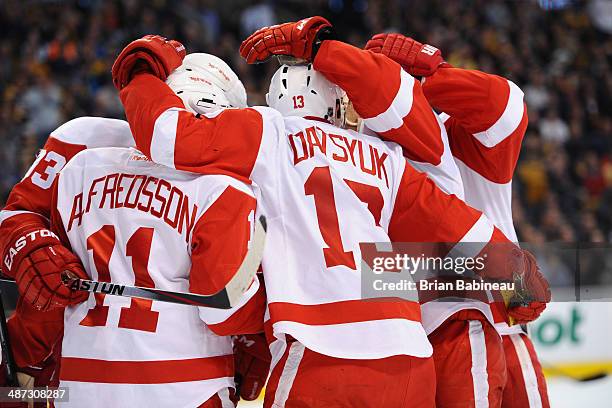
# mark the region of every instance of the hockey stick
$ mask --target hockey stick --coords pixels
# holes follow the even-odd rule
[[[235,306],[250,286],[256,274],[262,259],[267,228],[265,217],[261,215],[256,223],[250,247],[242,263],[235,274],[226,286],[220,291],[211,295],[204,295],[182,292],[171,291],[154,288],[149,288],[75,278],[66,273],[64,277],[68,286],[73,290],[127,297],[133,297],[173,303],[222,309],[229,309]]]
[[[10,344],[10,342],[2,295],[2,291],[0,289],[0,342],[2,350],[2,361],[6,363],[6,385],[13,387],[19,387],[19,383],[17,377],[17,372],[13,354]]]
[[[501,291],[501,293],[507,310],[511,305],[512,301],[512,299],[514,296],[514,291],[504,290]],[[508,315],[508,320],[507,322],[509,326],[513,326],[516,324],[515,319],[511,316]]]

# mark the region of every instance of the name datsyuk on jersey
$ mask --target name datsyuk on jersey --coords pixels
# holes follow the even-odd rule
[[[353,166],[365,173],[377,177],[382,181],[383,177],[388,188],[389,184],[385,161],[388,156],[388,153],[381,153],[378,149],[364,141],[342,135],[327,133],[317,126],[311,126],[302,131],[288,135],[289,142],[294,154],[294,165],[313,157],[315,153],[315,148],[324,155],[328,156],[328,147],[330,147],[329,155],[332,159],[339,162],[351,162]],[[364,144],[369,147],[369,163],[367,163],[366,154],[364,154]],[[328,145],[327,140],[328,138],[334,146]]]

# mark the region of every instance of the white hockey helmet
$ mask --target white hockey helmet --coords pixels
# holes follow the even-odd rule
[[[267,105],[279,111],[284,116],[314,117],[324,119],[337,126],[342,126],[344,121],[344,108],[342,100],[345,93],[341,88],[327,80],[323,75],[313,69],[312,64],[306,65],[282,65],[272,77],[268,93],[266,95]]]
[[[206,113],[218,109],[231,107],[242,108],[247,106],[246,90],[237,76],[226,63],[214,55],[203,53],[193,53],[186,56],[181,66],[168,76],[166,82],[169,86],[183,101],[187,109],[195,113]]]

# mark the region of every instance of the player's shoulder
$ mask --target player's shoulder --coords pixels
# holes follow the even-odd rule
[[[403,151],[401,146],[397,143],[381,139],[376,133],[364,127],[360,132],[351,129],[347,129],[347,132],[353,136],[354,138],[362,140],[375,147],[381,150],[386,152],[387,154],[397,156],[403,158]]]
[[[280,112],[275,109],[265,106],[256,106],[249,109],[261,116],[263,124],[263,129],[264,133],[270,133],[285,134],[285,122],[286,118],[283,117]]]
[[[126,147],[134,146],[135,144],[128,122],[122,120],[109,118],[84,116],[70,120],[51,132],[50,137],[58,140],[62,142],[78,145],[82,145],[88,148],[94,148],[111,146]]]
[[[126,147],[100,147],[98,148],[85,149],[76,154],[65,166],[62,172],[66,172],[76,168],[117,166],[124,163],[130,158],[134,156],[141,156],[141,161],[151,161],[134,148]]]
[[[252,106],[254,107],[240,108],[227,108],[214,111],[203,115],[208,118],[223,118],[224,120],[233,119],[236,117],[240,117],[241,121],[255,120],[258,121],[282,121],[283,119],[282,115],[275,109],[265,106]]]
[[[220,193],[224,191],[228,188],[232,188],[252,197],[255,197],[251,186],[230,176],[212,174],[210,175],[197,175],[197,177],[193,180],[200,185],[202,193],[206,195],[216,192]]]
[[[273,108],[266,106],[256,106],[249,108],[247,108],[258,114],[265,120],[269,120],[276,121],[278,120],[283,121],[283,117],[280,112]]]
[[[153,162],[145,155],[136,149],[129,147],[104,147],[83,150],[77,154],[67,163],[62,172],[80,171],[85,168],[89,169],[96,168],[106,168],[116,171],[139,174],[146,174],[173,183],[188,184],[205,194],[215,191],[221,191],[230,186],[247,194],[253,195],[251,187],[244,183],[230,176],[213,174],[204,175],[170,168]]]

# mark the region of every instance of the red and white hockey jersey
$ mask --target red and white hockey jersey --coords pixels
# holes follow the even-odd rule
[[[419,102],[423,97],[423,91],[419,83],[399,66],[381,55],[374,54],[334,41],[326,41],[321,45],[314,63],[314,68],[346,91],[357,113],[364,119],[365,133],[377,135],[385,140],[396,142],[402,146],[404,155],[415,169],[426,173],[444,192],[463,198],[463,186],[460,173],[451,152],[445,127],[430,106]]]
[[[424,81],[423,88],[425,95],[432,106],[440,111],[449,136],[452,153],[459,168],[464,188],[466,203],[486,214],[504,233],[507,237],[516,242],[517,238],[512,219],[512,178],[528,123],[527,110],[523,100],[523,92],[513,82],[498,76],[478,71],[453,68],[441,68]],[[521,332],[520,326],[510,327],[503,321],[496,320],[496,327],[501,334]]]
[[[463,193],[465,202],[481,211],[512,240],[517,241],[512,221],[511,200],[511,183],[522,141],[527,125],[527,114],[523,101],[523,92],[513,83],[503,78],[478,71],[450,68],[440,68],[436,73],[423,81],[423,92],[432,106],[443,112],[440,117],[444,123],[450,142],[450,150],[460,172],[457,181],[462,183],[464,190],[454,192],[459,196]],[[424,324],[428,333],[432,332],[448,317],[457,311],[467,308],[475,308],[482,311],[500,333],[521,332],[520,326],[508,328],[501,304],[488,304],[470,299],[460,302],[427,302],[422,306]],[[405,152],[414,146],[413,139],[400,137],[395,140],[403,146]],[[401,106],[412,101],[408,98],[405,102],[395,99],[394,104]],[[439,186],[443,187],[434,173],[432,178]],[[368,124],[377,119],[366,118],[364,123]],[[423,168],[430,175],[430,169]]]
[[[509,190],[492,190],[488,179],[474,178],[473,173],[459,158],[475,164],[477,169],[488,169],[489,177],[511,179],[514,167],[504,163],[515,163],[521,143],[503,143],[499,149],[489,149],[493,139],[503,140],[503,131],[518,125],[516,114],[522,115],[522,93],[516,86],[505,79],[479,72],[448,68],[440,69],[425,82],[422,90],[414,79],[397,65],[385,64],[383,60],[366,57],[358,59],[358,54],[348,47],[339,48],[324,42],[315,62],[315,68],[323,73],[330,81],[338,83],[347,91],[355,109],[363,119],[366,127],[384,139],[395,141],[403,147],[404,154],[415,168],[426,173],[444,191],[463,199],[470,205],[482,211],[512,239],[516,240],[511,219]],[[506,315],[504,306],[494,302],[490,294],[482,293],[487,302],[471,299],[455,302],[449,300],[424,302],[422,306],[423,325],[429,334],[451,315],[462,309],[479,309],[494,325],[505,326]],[[421,98],[422,92],[434,108],[447,107],[484,141],[485,135],[490,134],[488,146],[479,150],[479,154],[461,154],[474,149],[473,137],[465,138],[466,131],[460,134],[458,126],[440,125],[449,115],[437,116],[429,106],[414,104],[415,98]],[[466,241],[487,241],[494,229],[492,224],[482,223],[483,235],[465,237]],[[344,65],[330,56],[350,58],[358,63]],[[374,78],[375,91],[363,92],[369,88],[370,78]],[[484,156],[488,158],[488,162],[477,159]],[[384,82],[378,82],[377,78],[384,78]],[[524,134],[526,118],[522,128]],[[369,72],[365,78],[362,72]]]
[[[5,228],[10,228],[10,217],[27,212],[37,214],[49,220],[51,209],[50,205],[52,192],[51,187],[58,174],[67,162],[79,152],[88,148],[105,147],[135,147],[134,141],[127,122],[121,120],[95,117],[81,117],[67,122],[52,132],[32,165],[21,181],[14,186],[9,196],[5,207],[0,214],[0,232]]]
[[[52,200],[54,183],[60,171],[77,153],[85,149],[106,146],[133,146],[134,142],[127,122],[113,119],[90,117],[83,117],[69,121],[52,132],[39,156],[26,175],[12,190],[5,208],[0,214],[0,240],[10,235],[26,223],[36,223],[48,228],[54,202]],[[13,342],[16,361],[19,366],[37,365],[49,355],[57,340],[63,333],[63,322],[53,316],[43,317],[41,312],[30,312],[27,305],[22,305],[28,313],[28,317],[14,315],[8,322],[11,337],[22,340]],[[262,320],[264,297],[260,291],[238,314],[234,312],[228,320],[223,313],[219,314],[212,311],[207,314],[209,325],[217,334],[229,334],[251,322],[251,318],[258,314]],[[210,252],[211,259],[215,259],[224,250],[222,246],[209,245],[209,251],[215,248],[217,252]],[[207,398],[199,392],[198,398]],[[226,221],[218,220],[222,226]],[[30,319],[30,313],[37,319]],[[7,243],[0,241],[3,247]],[[106,372],[110,374],[116,371]]]
[[[478,241],[507,240],[484,215],[438,189],[432,181],[408,165],[399,146],[324,123],[295,117],[282,118],[278,112],[269,108],[232,109],[205,116],[195,116],[184,109],[181,101],[162,81],[148,74],[136,76],[120,95],[137,144],[152,160],[170,167],[202,173],[224,173],[252,181],[258,197],[258,205],[268,218],[268,238],[263,264],[268,300],[270,329],[277,340],[271,347],[275,359],[283,353],[285,335],[291,335],[312,350],[335,357],[369,359],[401,354],[429,357],[431,349],[420,321],[420,305],[409,301],[365,301],[361,299],[360,277],[357,267],[360,263],[359,243],[400,241],[421,242],[460,242],[466,236]],[[413,94],[411,120],[401,123],[399,132],[413,134],[412,124],[435,140],[439,139],[440,125],[420,90],[420,83],[407,90]],[[401,70],[393,61],[332,40],[331,45],[338,48],[332,67],[337,70],[359,63],[355,58],[371,59],[399,77]],[[372,89],[344,83],[342,74],[337,73],[338,82],[353,102],[363,92],[374,96]],[[396,120],[398,113],[393,110],[384,120]]]
[[[85,269],[93,280],[187,292],[211,294],[221,290],[238,268],[246,253],[253,222],[256,202],[249,187],[227,176],[204,176],[173,170],[153,163],[135,149],[127,148],[86,149],[68,162],[54,183],[54,209],[51,223],[82,261]],[[163,406],[192,407],[200,405],[221,389],[233,386],[233,363],[231,334],[257,332],[263,328],[264,297],[256,279],[239,305],[231,310],[220,310],[98,294],[92,294],[87,302],[66,308],[60,366],[60,385],[70,387],[70,406]]]
[[[135,145],[127,122],[113,119],[94,117],[81,117],[66,122],[51,133],[39,155],[22,180],[14,186],[7,200],[6,206],[0,213],[0,253],[5,253],[11,238],[27,225],[35,225],[48,229],[52,205],[52,185],[63,166],[80,151],[89,148],[117,146],[115,147],[129,147]],[[29,318],[37,313],[27,305],[20,305],[19,312],[8,320],[8,327],[11,337],[22,339],[22,342],[12,342],[17,366],[36,365],[47,357],[63,331],[61,321],[52,316],[41,317],[45,324],[40,324],[37,320]],[[28,318],[22,318],[21,310],[27,310]]]

